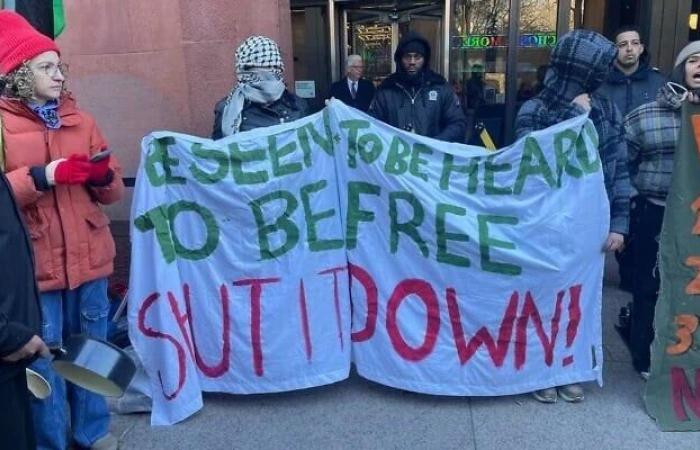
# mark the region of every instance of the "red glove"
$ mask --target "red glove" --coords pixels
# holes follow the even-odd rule
[[[108,156],[96,162],[90,162],[90,168],[89,173],[88,182],[98,184],[104,183],[107,178],[110,167],[109,169],[110,156]]]
[[[82,154],[73,154],[67,159],[62,159],[53,161],[46,166],[46,174],[49,184],[82,184],[86,182],[90,173],[90,164],[86,155]]]

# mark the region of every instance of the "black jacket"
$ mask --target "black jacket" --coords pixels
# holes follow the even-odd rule
[[[8,182],[4,174],[0,170],[0,269],[1,273],[0,280],[0,357],[6,356],[21,348],[35,335],[41,336],[41,316],[38,289],[35,280],[34,265],[32,251],[27,232]],[[22,370],[29,364],[28,360],[12,363],[7,363],[0,360],[0,383],[16,375],[17,371]]]
[[[358,82],[356,99],[353,99],[348,85],[347,76],[341,80],[332,84],[330,90],[328,98],[333,97],[350,106],[365,112],[367,112],[374,97],[376,90],[373,83],[365,79],[360,79]]]
[[[401,39],[394,56],[399,71],[386,78],[378,89],[369,111],[370,115],[392,126],[413,132],[417,134],[450,142],[464,143],[466,132],[466,120],[458,99],[443,77],[429,69],[430,52],[425,56],[425,63],[418,83],[413,85],[406,83],[401,62],[404,47],[413,40],[421,41],[428,50],[430,49],[428,42],[418,34],[409,32]]]
[[[280,99],[269,105],[263,105],[246,101],[242,114],[242,122],[240,128],[240,132],[247,131],[252,129],[271,126],[293,121],[305,117],[308,113],[308,109],[306,101],[287,91],[285,91]],[[220,139],[223,137],[222,128],[222,116],[226,103],[227,97],[223,97],[215,106],[215,117],[212,135],[212,139]]]
[[[655,101],[659,89],[666,84],[667,79],[648,64],[646,53],[642,55],[638,69],[632,74],[628,76],[623,73],[614,65],[605,83],[599,88],[598,93],[606,96],[614,102],[624,117],[632,111],[643,104]]]

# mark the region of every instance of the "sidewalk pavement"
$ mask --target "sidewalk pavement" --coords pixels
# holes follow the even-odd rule
[[[619,308],[631,300],[631,296],[616,287],[618,283],[614,258],[609,258],[603,295],[604,351],[604,388],[592,383],[586,384],[586,401],[575,405],[560,401],[554,404],[540,404],[529,395],[463,398],[422,395],[393,389],[369,382],[354,374],[347,380],[333,385],[281,394],[251,395],[204,394],[204,409],[188,419],[171,427],[151,427],[149,414],[113,415],[112,431],[120,440],[122,449],[153,450],[206,449],[446,449],[610,449],[700,449],[700,433],[663,433],[645,411],[641,395],[645,383],[632,369],[629,352],[614,328]],[[114,224],[119,256],[117,278],[125,278],[125,255],[128,244],[124,225]]]

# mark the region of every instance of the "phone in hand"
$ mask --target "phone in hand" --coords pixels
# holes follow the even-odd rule
[[[91,162],[98,162],[108,157],[111,153],[111,149],[105,149],[91,156],[89,160]]]

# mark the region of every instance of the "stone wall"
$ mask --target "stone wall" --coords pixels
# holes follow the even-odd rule
[[[230,90],[234,82],[233,54],[237,45],[250,34],[264,34],[280,42],[288,70],[287,79],[293,80],[292,68],[291,25],[289,0],[74,0],[65,2],[67,28],[57,41],[61,49],[63,58],[70,66],[69,89],[73,91],[80,106],[94,115],[115,154],[122,163],[126,177],[134,177],[139,159],[141,137],[154,130],[170,130],[204,136],[211,133],[214,103]],[[120,204],[107,208],[113,219],[128,219],[132,189],[128,188],[128,197]]]

